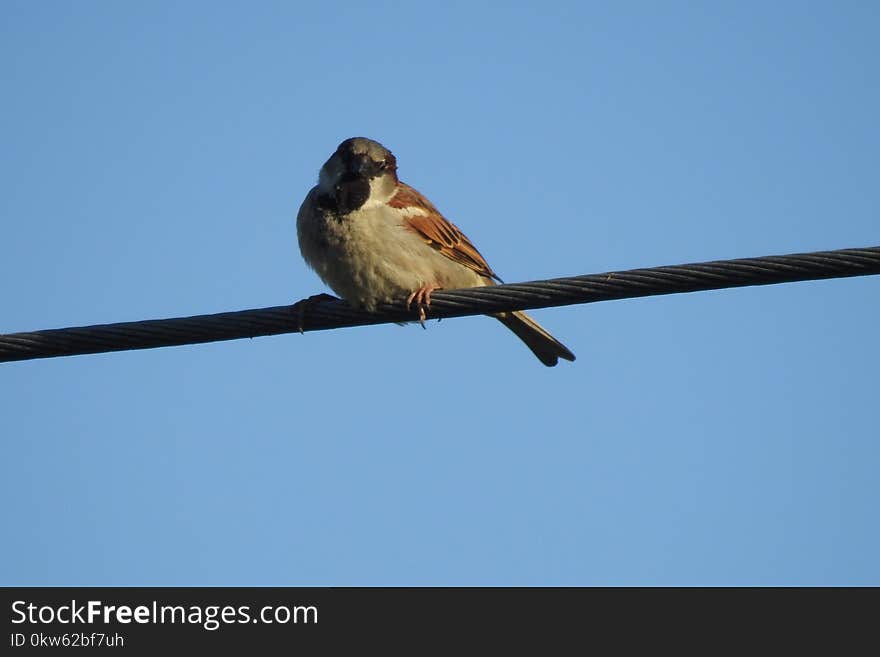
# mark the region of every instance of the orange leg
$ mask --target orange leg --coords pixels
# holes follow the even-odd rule
[[[431,293],[435,290],[441,289],[441,287],[435,284],[429,284],[421,287],[413,292],[407,297],[406,304],[407,310],[410,310],[413,302],[415,302],[419,313],[419,322],[424,329],[425,327],[424,322],[426,318],[426,310],[430,307],[431,299]]]

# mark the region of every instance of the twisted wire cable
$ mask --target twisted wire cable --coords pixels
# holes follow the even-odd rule
[[[440,291],[433,294],[428,319],[448,318],[513,310],[524,310],[648,296],[781,283],[880,274],[880,246],[707,262],[619,271],[487,287]],[[327,295],[318,295],[291,305],[186,317],[44,330],[0,335],[0,362],[192,344],[244,338],[414,320],[415,312],[406,310],[402,302],[382,306],[374,313],[365,312]]]

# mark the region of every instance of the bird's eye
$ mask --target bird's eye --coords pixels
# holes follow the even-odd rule
[[[388,168],[388,162],[384,160],[378,163],[378,167],[380,170],[384,170]]]

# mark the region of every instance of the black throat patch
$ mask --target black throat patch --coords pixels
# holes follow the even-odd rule
[[[338,215],[344,216],[360,208],[370,196],[370,180],[353,174],[344,176],[337,185],[334,194],[320,196],[318,200],[320,207],[332,211]]]

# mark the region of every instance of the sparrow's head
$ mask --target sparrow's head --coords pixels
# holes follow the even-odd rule
[[[320,172],[318,185],[322,202],[334,208],[339,214],[344,215],[368,205],[384,203],[394,195],[398,181],[396,171],[396,160],[393,154],[378,142],[365,138],[358,137],[344,140],[323,166]]]

